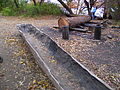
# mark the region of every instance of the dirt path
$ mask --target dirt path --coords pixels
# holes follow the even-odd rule
[[[53,26],[55,25],[57,20],[53,18],[50,20],[51,17],[40,19],[42,18],[36,19],[26,19],[14,17],[6,17],[0,16],[0,56],[3,60],[2,64],[1,62],[0,65],[0,90],[54,90],[55,88],[52,84],[50,80],[48,78],[45,73],[43,73],[41,69],[35,64],[35,61],[29,50],[26,46],[22,39],[21,38],[17,29],[16,28],[16,24],[26,23],[28,24],[32,24],[36,26]]]

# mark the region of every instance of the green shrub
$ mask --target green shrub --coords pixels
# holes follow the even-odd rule
[[[61,11],[57,5],[53,4],[42,3],[44,4],[40,5],[35,5],[37,6],[31,5],[27,5],[24,10],[25,11],[24,16],[30,16],[31,17],[45,15],[60,15],[61,13]]]
[[[1,15],[8,16],[14,16],[15,14],[15,12],[13,11],[14,10],[8,7],[5,8],[3,8],[1,12],[3,14]]]
[[[43,3],[39,8],[41,12],[39,12],[43,15],[60,15],[61,14],[61,10],[60,9],[57,5],[50,3]]]
[[[27,5],[23,10],[23,16],[28,16],[32,17],[37,16],[39,12],[37,6],[31,5]]]
[[[45,15],[60,15],[61,14],[61,10],[60,9],[57,5],[49,3],[44,3],[41,5],[37,4],[35,7],[33,4],[27,4],[21,3],[20,5],[19,3],[19,8],[13,7],[9,7],[3,8],[1,13],[3,14],[1,15],[10,16],[16,16],[14,15],[19,16],[17,15],[22,16],[33,17]]]

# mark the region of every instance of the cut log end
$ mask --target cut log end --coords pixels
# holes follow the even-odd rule
[[[69,24],[66,18],[62,17],[58,20],[58,24],[59,28],[61,28],[65,26],[69,26]]]

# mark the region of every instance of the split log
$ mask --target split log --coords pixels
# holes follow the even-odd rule
[[[74,27],[75,27],[80,24],[87,22],[88,22],[92,19],[91,18],[90,16],[81,15],[77,17],[71,17],[69,18],[65,17],[67,18],[62,17],[58,20],[58,24],[59,28],[61,28],[65,26]]]

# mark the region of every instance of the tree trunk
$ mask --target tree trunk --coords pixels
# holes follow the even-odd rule
[[[80,0],[78,0],[77,8],[76,13],[76,15],[79,8],[79,6]]]
[[[36,5],[36,0],[33,0],[35,7]]]
[[[97,0],[90,0],[90,11],[95,4]]]
[[[43,0],[41,0],[40,3],[40,5],[45,1]]]
[[[16,8],[19,8],[19,6],[16,0],[14,0],[14,5],[15,3]]]
[[[70,14],[73,14],[72,10],[61,0],[58,0],[63,6]]]
[[[91,20],[91,17],[90,16],[80,15],[82,16],[75,17],[65,18],[61,17],[58,21],[58,25],[60,29],[61,28],[65,26],[74,27],[75,27],[80,24],[87,22]]]
[[[89,4],[86,0],[84,0],[84,2],[87,7],[89,16],[91,16],[91,14]]]

